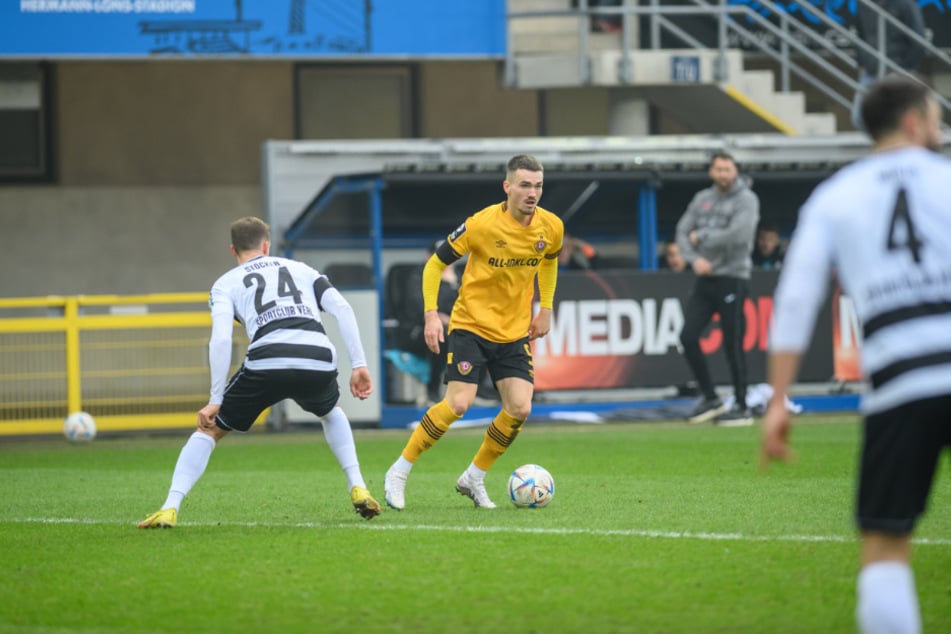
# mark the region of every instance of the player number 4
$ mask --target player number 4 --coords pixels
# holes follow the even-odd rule
[[[899,192],[893,209],[886,245],[888,250],[909,249],[916,264],[921,263],[920,251],[923,243],[916,233],[909,210],[906,193],[903,187]]]

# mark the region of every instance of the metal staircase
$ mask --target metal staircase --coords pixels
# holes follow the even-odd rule
[[[855,56],[842,46],[861,47],[882,59],[881,72],[895,72],[911,76],[884,56],[884,51],[870,48],[852,32],[807,3],[799,3],[798,8],[823,26],[821,30],[790,18],[773,0],[757,0],[758,7],[782,18],[772,21],[747,5],[727,4],[726,0],[690,0],[689,4],[663,5],[657,0],[641,7],[636,0],[624,0],[622,6],[590,7],[588,0],[554,0],[508,0],[508,49],[505,68],[505,83],[510,88],[543,89],[591,86],[634,89],[639,97],[671,114],[695,133],[779,132],[791,136],[823,136],[838,132],[837,117],[829,111],[833,107],[849,108],[858,86]],[[877,12],[880,27],[899,28],[922,43],[932,64],[951,79],[951,58],[866,0],[856,0]],[[759,55],[772,61],[772,69],[746,69],[748,51],[728,47],[729,42],[741,39]],[[620,17],[621,29],[616,33],[594,33],[590,29],[592,15]],[[791,89],[792,78],[823,98],[825,112],[808,112],[805,92]],[[691,16],[691,25],[704,25],[699,34],[684,26],[683,16]],[[753,29],[770,34],[773,45],[755,36]],[[951,105],[944,97],[938,97],[947,112]]]

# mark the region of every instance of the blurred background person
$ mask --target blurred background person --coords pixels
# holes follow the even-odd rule
[[[591,16],[590,23],[590,28],[592,32],[601,33],[618,33],[622,31],[623,27],[622,15],[597,14]],[[587,5],[591,10],[596,9],[601,6],[608,7],[617,7],[622,6],[622,0],[588,0]],[[572,0],[572,7],[577,8],[581,5],[577,0]]]
[[[668,241],[665,245],[659,263],[660,270],[668,270],[674,272],[681,272],[690,271],[686,261],[682,255],[676,241]]]
[[[563,248],[558,258],[559,268],[563,270],[567,269],[582,270],[592,269],[598,257],[597,250],[589,243],[579,238],[565,234]]]
[[[782,240],[775,224],[762,222],[757,229],[752,259],[753,267],[767,270],[780,268],[785,257],[786,245]]]

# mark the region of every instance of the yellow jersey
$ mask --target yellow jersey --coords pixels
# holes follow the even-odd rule
[[[459,258],[469,254],[458,297],[451,314],[449,329],[461,328],[496,343],[508,343],[527,336],[531,320],[536,276],[543,263],[557,267],[557,257],[562,248],[564,233],[564,224],[556,214],[537,206],[530,223],[524,227],[510,215],[503,202],[485,208],[471,216],[448,237],[448,244]]]

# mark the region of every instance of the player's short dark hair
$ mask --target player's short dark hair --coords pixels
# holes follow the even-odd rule
[[[710,157],[708,167],[712,167],[714,163],[718,160],[727,160],[731,162],[738,167],[738,163],[733,155],[725,151],[715,151]]]
[[[522,169],[535,172],[543,172],[544,168],[538,159],[533,156],[525,154],[520,154],[512,157],[507,164],[507,178],[510,178],[517,170]]]
[[[860,113],[865,130],[874,141],[898,129],[902,116],[911,109],[915,109],[924,114],[928,112],[928,105],[933,96],[929,87],[917,81],[898,75],[889,75],[871,84],[861,103]]]
[[[256,217],[250,216],[239,219],[233,222],[230,227],[231,239],[231,243],[238,253],[260,248],[263,242],[270,239],[270,229],[267,223]]]

